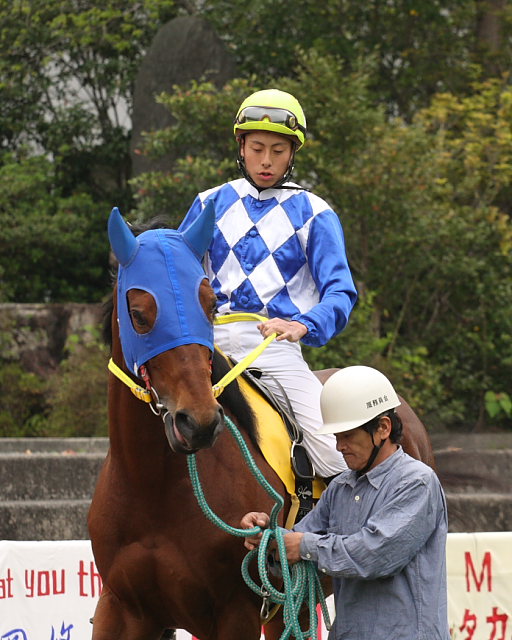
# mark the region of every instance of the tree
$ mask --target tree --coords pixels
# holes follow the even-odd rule
[[[502,0],[370,0],[364,3],[347,0],[299,0],[293,4],[179,0],[105,0],[100,6],[90,0],[0,0],[0,217],[3,233],[0,243],[0,299],[16,301],[64,300],[91,301],[100,300],[109,286],[105,218],[115,202],[138,219],[166,212],[177,227],[196,192],[237,176],[231,116],[250,91],[273,85],[296,94],[303,104],[309,121],[308,142],[296,157],[296,177],[330,201],[341,216],[361,299],[346,333],[322,350],[307,351],[315,367],[366,362],[387,371],[412,402],[447,424],[486,422],[485,398],[507,398],[512,356],[510,189],[511,180],[510,77],[512,8]],[[159,98],[175,116],[175,125],[148,138],[148,153],[160,153],[172,145],[177,159],[168,172],[145,174],[130,184],[129,123],[134,76],[146,48],[160,24],[183,11],[209,18],[237,58],[241,77],[220,90],[200,80]]]
[[[371,87],[375,100],[384,105],[389,113],[410,119],[418,108],[427,106],[431,96],[438,91],[464,92],[471,81],[484,71],[494,72],[508,68],[510,57],[510,9],[499,7],[501,0],[473,2],[462,0],[369,0],[362,2],[350,0],[327,0],[321,3],[310,0],[299,0],[292,5],[264,0],[250,5],[223,0],[205,2],[203,11],[235,54],[242,77],[255,74],[263,84],[273,83],[277,77],[289,76],[297,66],[300,57],[299,48],[337,57],[344,62],[345,72],[350,72],[362,57],[374,56],[377,64]]]
[[[100,207],[86,193],[64,196],[56,178],[54,164],[42,156],[14,158],[11,154],[4,154],[3,163],[0,167],[0,224],[2,231],[0,238],[0,268],[3,274],[3,285],[0,293],[5,301],[27,302],[48,301],[84,301],[93,302],[101,300],[109,284],[108,245],[105,228],[105,222],[108,212],[106,205]]]
[[[133,84],[140,60],[152,36],[163,22],[176,14],[174,0],[151,0],[135,1],[107,0],[100,5],[90,0],[16,0],[4,1],[0,5],[0,47],[3,53],[0,60],[0,148],[14,151],[24,145],[49,155],[59,167],[61,184],[68,194],[79,188],[86,189],[96,198],[113,197],[118,201],[128,198],[126,181],[129,177],[128,145]]]
[[[11,301],[96,301],[103,296],[108,285],[108,246],[106,240],[106,219],[113,202],[126,207],[131,200],[129,185],[130,164],[128,151],[133,84],[140,60],[153,35],[162,22],[175,15],[177,9],[173,0],[107,0],[100,5],[89,0],[17,0],[4,2],[0,3],[0,154],[0,216],[4,230],[1,241],[0,268],[2,275],[1,297]]]
[[[303,57],[295,78],[281,78],[276,85],[297,95],[301,92],[309,124],[307,143],[297,156],[297,177],[330,201],[340,214],[346,233],[349,257],[361,296],[362,318],[356,307],[352,328],[321,351],[307,351],[315,367],[366,362],[387,371],[408,397],[417,398],[430,418],[447,424],[484,423],[485,390],[498,390],[510,362],[511,308],[511,235],[507,210],[511,144],[508,82],[490,81],[474,86],[472,96],[461,98],[442,93],[411,124],[400,118],[389,119],[383,108],[374,107],[370,88],[375,70],[371,62],[348,73],[338,60],[312,53]],[[173,110],[177,125],[153,138],[154,149],[170,144],[182,154],[168,174],[142,176],[138,181],[140,214],[152,212],[152,202],[183,202],[182,211],[173,218],[178,225],[196,190],[217,184],[231,175],[235,147],[229,120],[243,97],[258,86],[237,80],[218,92],[211,85],[197,84],[161,99]],[[211,142],[205,136],[201,156],[186,156],[186,136],[197,139],[202,128],[213,131]],[[490,290],[500,293],[489,305]]]

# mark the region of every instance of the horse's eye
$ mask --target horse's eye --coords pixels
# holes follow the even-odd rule
[[[134,327],[136,331],[141,332],[146,331],[150,328],[148,323],[143,313],[137,310],[131,310],[130,313]]]

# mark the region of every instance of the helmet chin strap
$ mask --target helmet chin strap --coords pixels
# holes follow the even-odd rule
[[[376,445],[374,441],[374,433],[368,431],[369,435],[370,435],[372,440],[373,448],[372,452],[365,466],[361,469],[356,472],[357,477],[360,477],[368,472],[375,460],[378,454],[387,438],[381,441],[380,445]]]
[[[295,147],[293,147],[292,152],[286,173],[284,175],[280,180],[270,187],[262,187],[256,184],[247,171],[244,159],[241,153],[241,149],[242,141],[239,142],[237,157],[237,167],[248,182],[260,192],[270,188],[281,188],[284,183],[288,181],[291,177],[294,169]]]

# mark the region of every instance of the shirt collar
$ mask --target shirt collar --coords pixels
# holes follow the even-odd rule
[[[369,471],[365,475],[368,481],[374,488],[378,489],[384,480],[390,468],[396,464],[404,455],[404,452],[400,444],[398,445],[398,449],[385,460]]]
[[[277,197],[283,192],[279,188],[275,189],[271,187],[267,189],[263,189],[260,191],[246,179],[247,187],[247,193],[253,197],[258,200],[266,200]],[[296,187],[300,190],[301,186],[293,182],[287,182],[282,186]]]

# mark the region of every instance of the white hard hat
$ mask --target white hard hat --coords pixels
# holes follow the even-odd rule
[[[377,416],[400,405],[400,401],[389,380],[378,370],[365,366],[350,366],[336,372],[325,382],[321,395],[321,408],[324,425],[317,432],[326,434],[338,433],[350,430],[365,424]]]

